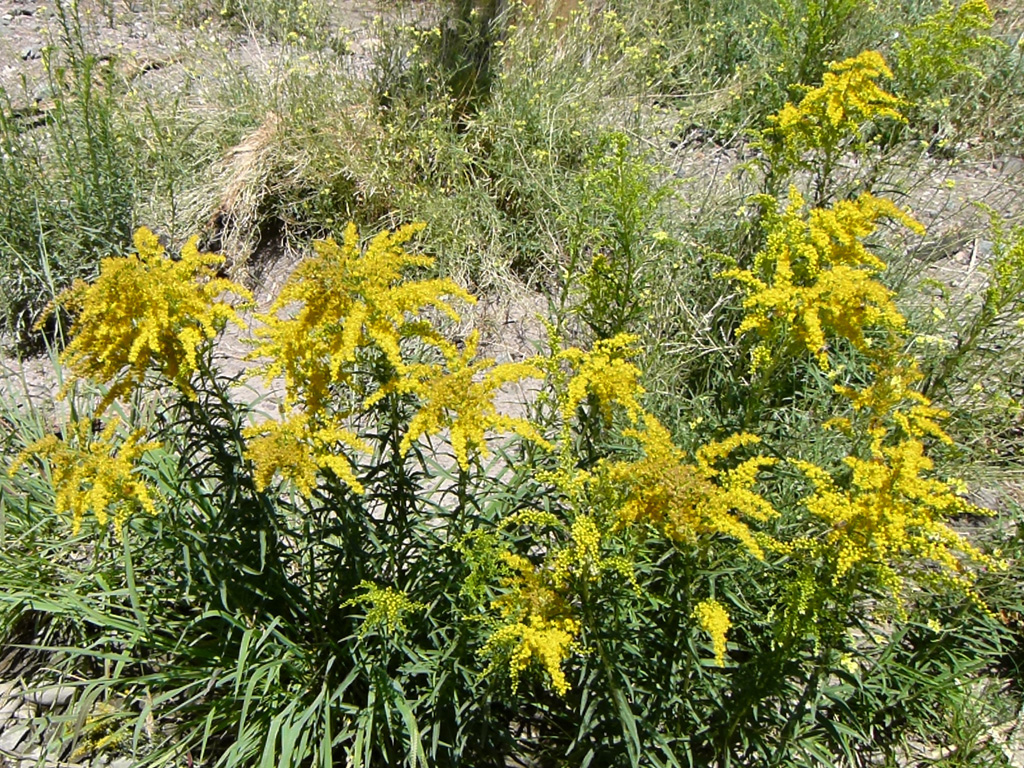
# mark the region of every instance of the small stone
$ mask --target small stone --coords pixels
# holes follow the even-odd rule
[[[12,17],[27,16],[32,16],[34,13],[34,9],[30,8],[15,8],[10,11]]]
[[[47,101],[55,97],[55,93],[52,87],[48,84],[42,84],[35,88],[32,95],[33,101],[37,103]]]
[[[999,169],[1001,173],[1009,175],[1017,175],[1024,172],[1024,159],[1016,157],[1006,157],[1001,160]]]
[[[39,50],[35,47],[29,46],[24,49],[21,53],[22,60],[35,60],[40,58],[41,54]]]
[[[21,694],[21,698],[25,701],[40,707],[49,708],[62,705],[71,700],[75,693],[76,688],[69,686],[56,686],[52,687],[27,691]]]
[[[0,735],[0,751],[16,754],[21,754],[18,748],[30,733],[30,728],[26,725],[16,725],[5,729]]]
[[[6,721],[14,717],[18,709],[22,706],[22,702],[16,698],[4,698],[0,694],[0,729],[3,728]]]

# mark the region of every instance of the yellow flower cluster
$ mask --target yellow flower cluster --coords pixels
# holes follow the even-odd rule
[[[946,443],[953,442],[937,422],[947,414],[931,405],[930,400],[912,387],[921,377],[915,361],[897,359],[873,365],[874,381],[864,388],[836,387],[837,391],[849,399],[855,414],[867,417],[859,426],[847,419],[836,419],[828,424],[855,436],[863,433],[871,439],[868,458],[849,457],[844,460],[852,475],[841,488],[824,470],[806,462],[795,462],[815,485],[815,492],[803,502],[809,511],[832,526],[823,550],[833,563],[833,583],[837,583],[855,567],[862,564],[876,569],[881,583],[889,589],[898,607],[903,583],[901,571],[937,568],[942,579],[975,600],[971,576],[964,566],[965,559],[995,569],[1002,565],[984,554],[948,527],[944,520],[953,514],[982,513],[958,495],[950,483],[926,475],[935,468],[921,440],[931,437]]]
[[[606,423],[611,423],[614,405],[624,407],[631,420],[635,421],[641,413],[642,409],[637,399],[645,393],[639,382],[641,375],[639,368],[630,361],[637,338],[627,334],[620,334],[611,338],[598,340],[589,352],[574,348],[565,349],[555,356],[555,362],[568,362],[573,372],[562,396],[561,407],[563,419],[567,423],[572,419],[578,407],[593,398]]]
[[[527,558],[505,550],[499,555],[505,574],[502,580],[506,593],[494,601],[494,606],[498,608],[503,618],[512,618],[519,619],[530,616],[536,616],[545,619],[556,617],[563,617],[569,614],[569,609],[559,591],[565,585],[554,577],[553,571],[544,564],[536,565]]]
[[[884,439],[891,434],[894,428],[899,436],[914,439],[933,437],[946,444],[952,444],[952,440],[937,422],[946,418],[948,413],[932,405],[928,398],[912,387],[922,378],[916,361],[910,360],[887,361],[872,366],[873,382],[862,390],[837,385],[836,391],[849,399],[855,413],[865,412],[869,420],[864,430],[872,438],[871,451],[873,456],[879,457]],[[848,419],[836,419],[829,422],[829,426],[836,426],[848,432],[853,429]]]
[[[721,603],[714,599],[706,599],[697,604],[693,611],[693,616],[697,621],[702,630],[708,633],[711,638],[716,662],[720,667],[725,665],[727,634],[732,625],[727,611]]]
[[[446,350],[446,364],[410,364],[403,369],[402,373],[367,399],[363,405],[371,405],[390,392],[418,394],[423,403],[411,420],[400,446],[401,453],[405,453],[421,437],[438,433],[446,429],[459,466],[465,470],[469,468],[469,451],[476,450],[487,455],[486,436],[488,432],[512,432],[550,449],[550,444],[530,421],[499,413],[494,403],[495,395],[504,385],[527,378],[543,378],[544,372],[532,362],[495,365],[492,359],[476,360],[479,333],[475,332],[467,339],[464,351]]]
[[[737,333],[755,331],[764,339],[780,333],[787,338],[791,336],[815,356],[822,369],[829,369],[828,334],[845,338],[863,352],[869,346],[864,329],[878,327],[900,330],[906,322],[892,301],[892,293],[873,278],[887,266],[867,249],[862,240],[875,231],[879,219],[893,219],[920,233],[921,226],[892,202],[866,193],[854,200],[840,201],[830,208],[805,210],[805,201],[795,187],[790,189],[790,202],[782,215],[770,210],[766,219],[767,243],[756,257],[753,270],[732,269],[721,276],[738,280],[749,292],[743,304],[747,314]],[[755,349],[754,360],[758,367],[766,366],[766,346]]]
[[[368,354],[380,353],[376,363],[384,366],[385,381],[360,402],[365,411],[390,393],[419,394],[424,404],[412,420],[400,448],[405,453],[418,438],[447,428],[460,466],[468,469],[469,449],[485,450],[485,432],[505,429],[543,442],[537,430],[526,421],[498,414],[493,403],[494,392],[508,382],[542,374],[530,363],[494,367],[492,361],[474,362],[477,341],[474,335],[461,353],[421,315],[432,308],[456,321],[459,317],[447,297],[473,302],[475,298],[448,279],[406,280],[402,273],[409,268],[432,266],[433,258],[409,254],[403,246],[424,226],[417,223],[377,235],[362,249],[355,224],[348,224],[341,243],[328,239],[314,243],[316,256],[297,267],[270,310],[259,318],[265,324],[255,331],[260,340],[250,358],[269,358],[262,368],[268,380],[283,374],[291,413],[284,422],[250,428],[247,455],[256,463],[258,484],[264,488],[277,473],[295,482],[300,492],[308,496],[315,486],[317,471],[329,468],[356,492],[363,492],[349,461],[338,449],[343,446],[363,452],[371,449],[352,432],[340,426],[351,413],[340,408],[344,390],[355,391],[362,385],[353,375]],[[441,351],[447,364],[407,364],[402,343],[412,339]]]
[[[362,594],[345,602],[343,606],[364,605],[369,606],[360,629],[360,635],[382,628],[392,633],[400,632],[406,629],[404,619],[408,613],[425,609],[424,603],[413,601],[403,592],[392,587],[381,587],[369,581],[362,581],[357,588],[363,590]]]
[[[355,475],[351,462],[340,450],[341,445],[367,453],[372,449],[352,431],[336,425],[321,426],[321,420],[314,421],[306,413],[296,412],[282,422],[269,421],[246,429],[244,434],[247,439],[246,458],[252,461],[255,467],[254,479],[258,490],[263,492],[277,474],[294,483],[298,491],[309,498],[317,484],[317,475],[320,470],[331,470],[356,493],[362,493],[364,488]]]
[[[400,343],[413,337],[444,350],[450,347],[430,323],[419,318],[421,312],[431,307],[456,320],[458,316],[445,297],[451,296],[472,303],[473,297],[449,279],[403,280],[403,269],[429,266],[434,262],[430,257],[411,255],[402,246],[424,227],[419,223],[376,235],[364,250],[360,249],[359,234],[354,224],[348,224],[341,244],[330,238],[314,244],[317,256],[302,263],[291,276],[268,313],[259,318],[265,325],[255,331],[261,341],[250,357],[271,359],[263,368],[268,380],[284,375],[289,404],[300,404],[310,413],[317,413],[329,404],[336,386],[353,384],[351,374],[360,348],[376,347],[396,372],[405,371]]]
[[[574,650],[580,627],[579,622],[570,618],[546,620],[534,614],[525,621],[517,621],[504,625],[495,631],[481,650],[481,655],[492,660],[484,674],[490,674],[500,667],[507,669],[513,694],[517,691],[522,674],[534,663],[547,673],[551,688],[560,695],[566,695],[570,686],[561,666]]]
[[[140,509],[152,514],[157,514],[153,499],[155,493],[138,474],[138,461],[147,452],[160,447],[156,442],[139,442],[145,430],[134,431],[121,441],[116,440],[121,421],[115,418],[109,422],[98,436],[93,434],[93,423],[89,419],[69,423],[65,439],[51,434],[29,445],[16,459],[8,472],[12,477],[26,461],[33,457],[41,458],[49,465],[55,492],[55,509],[58,514],[72,513],[72,531],[77,534],[87,512],[92,512],[101,527],[111,521],[118,536],[131,513]]]
[[[603,535],[595,516],[579,513],[568,526],[558,517],[550,513],[528,509],[514,514],[504,521],[504,527],[547,527],[568,532],[569,541],[542,552],[538,562],[503,549],[498,556],[504,572],[502,583],[507,591],[492,604],[500,612],[501,621],[481,650],[482,655],[491,659],[487,674],[500,669],[507,672],[514,692],[524,671],[534,664],[547,673],[551,688],[562,696],[568,691],[568,684],[561,667],[571,654],[580,651],[577,639],[582,625],[573,615],[572,597],[581,582],[594,583],[608,570],[636,586],[632,566],[621,557],[609,557],[602,554]]]
[[[651,414],[643,416],[644,429],[625,430],[623,434],[636,438],[643,449],[643,457],[636,461],[604,462],[603,468],[607,481],[627,489],[625,500],[617,510],[619,527],[639,522],[658,526],[670,539],[692,541],[701,535],[725,535],[740,540],[757,558],[764,555],[756,536],[741,517],[762,521],[778,515],[770,503],[753,490],[759,471],[776,463],[773,458],[752,457],[729,469],[716,468],[715,462],[741,446],[759,442],[754,435],[735,435],[719,443],[712,443],[700,449],[694,463],[687,462],[683,452],[672,443],[668,430]]]
[[[558,551],[553,558],[553,579],[557,582],[564,582],[575,569],[585,578],[595,579],[602,568],[601,544],[602,535],[593,517],[586,515],[579,515],[573,522],[570,529],[571,545]]]
[[[143,226],[133,235],[137,253],[124,258],[103,258],[99,277],[90,285],[79,281],[57,300],[77,316],[71,331],[73,337],[62,358],[77,376],[113,384],[98,409],[99,413],[117,398],[129,394],[142,383],[148,371],[155,369],[191,398],[195,396],[189,382],[198,367],[200,353],[228,322],[243,326],[232,305],[221,297],[228,292],[248,301],[250,293],[233,282],[216,277],[214,268],[223,262],[222,256],[198,252],[195,236],[183,247],[180,260],[169,259],[155,234]]]
[[[854,568],[861,565],[875,569],[880,583],[888,589],[896,604],[900,605],[903,580],[901,573],[910,569],[921,575],[925,569],[938,568],[942,578],[973,598],[972,576],[964,567],[964,558],[995,569],[1002,565],[983,553],[943,523],[950,514],[979,511],[954,493],[948,483],[922,475],[933,470],[933,461],[925,455],[922,443],[915,439],[905,439],[891,446],[879,448],[869,460],[849,456],[845,461],[852,473],[848,486],[840,487],[827,472],[808,462],[794,461],[815,485],[815,492],[803,501],[809,512],[828,523],[832,527],[824,544],[833,568],[833,584],[837,584]]]
[[[882,77],[892,79],[892,73],[879,53],[868,50],[855,57],[829,64],[821,86],[808,90],[798,105],[788,103],[777,113],[768,117],[769,127],[765,130],[766,146],[776,162],[798,166],[807,151],[820,151],[833,156],[846,140],[857,135],[862,125],[867,121],[882,118],[905,121],[899,110],[900,100],[880,87],[876,81]]]

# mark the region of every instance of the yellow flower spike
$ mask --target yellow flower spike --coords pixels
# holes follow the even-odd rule
[[[713,467],[714,463],[725,457],[733,451],[744,446],[759,443],[761,439],[754,435],[746,433],[738,433],[722,440],[707,444],[699,448],[696,453],[697,464],[703,474],[708,477],[713,477],[720,472]]]
[[[701,601],[694,609],[693,615],[701,629],[711,637],[716,662],[718,666],[725,666],[728,631],[731,627],[731,621],[727,611],[721,603],[713,598]]]
[[[639,383],[641,373],[638,367],[628,360],[635,354],[633,347],[638,337],[626,334],[620,334],[614,337],[597,341],[591,351],[587,352],[574,348],[566,349],[556,355],[556,360],[568,362],[572,367],[573,373],[565,390],[561,405],[563,419],[567,422],[573,418],[577,408],[591,396],[595,397],[603,418],[609,423],[612,418],[612,407],[616,404],[624,408],[630,419],[635,422],[640,418],[642,410],[638,400],[645,392]]]
[[[898,434],[913,438],[933,437],[948,445],[952,445],[952,439],[941,427],[938,422],[948,417],[948,412],[931,405],[931,401],[912,387],[923,377],[915,360],[902,358],[873,366],[874,382],[860,391],[851,387],[836,386],[835,391],[849,399],[855,412],[864,412],[868,418],[867,433],[873,437],[872,452],[876,457],[880,456],[883,440],[889,435],[893,423],[898,429]]]
[[[624,429],[624,435],[639,440],[644,457],[636,461],[603,462],[601,466],[607,482],[624,489],[625,499],[617,511],[619,528],[641,523],[655,526],[671,539],[690,541],[701,535],[723,535],[738,539],[755,557],[763,557],[763,550],[758,538],[742,518],[764,520],[778,515],[773,507],[753,489],[759,469],[775,464],[774,458],[758,457],[742,462],[733,470],[720,470],[712,464],[740,446],[756,443],[758,439],[751,435],[737,435],[700,448],[696,463],[688,463],[683,453],[672,442],[668,431],[653,415],[645,414],[644,429]]]
[[[569,691],[569,684],[562,669],[563,663],[576,648],[576,638],[580,630],[580,623],[574,619],[546,619],[532,615],[527,621],[517,621],[502,626],[493,633],[480,651],[482,656],[492,659],[484,674],[491,674],[503,666],[509,677],[513,694],[517,692],[522,674],[534,664],[546,673],[551,690],[563,696]]]
[[[122,535],[123,526],[133,512],[141,510],[156,515],[155,501],[156,491],[138,475],[138,462],[146,453],[160,447],[156,442],[139,442],[145,431],[137,429],[118,442],[117,435],[122,422],[114,417],[104,428],[101,434],[93,435],[93,421],[89,419],[69,423],[64,440],[50,434],[28,446],[13,462],[9,471],[12,477],[31,457],[37,457],[49,466],[55,492],[55,511],[59,514],[70,513],[72,517],[72,532],[77,534],[87,513],[91,512],[101,527],[111,521],[118,538]]]
[[[268,380],[283,374],[289,404],[302,404],[310,414],[316,414],[329,404],[333,387],[348,383],[358,350],[370,347],[377,349],[392,368],[399,372],[405,371],[401,342],[414,337],[445,352],[450,348],[430,325],[417,317],[430,307],[455,320],[459,318],[448,297],[472,303],[476,300],[452,281],[444,279],[409,281],[402,276],[406,269],[431,267],[433,258],[409,254],[404,246],[425,225],[412,223],[393,232],[381,232],[361,249],[357,227],[349,223],[340,244],[331,238],[314,243],[315,257],[303,262],[293,273],[268,313],[259,317],[265,325],[255,331],[260,342],[249,358],[269,358],[263,369]]]
[[[399,448],[404,455],[420,437],[439,433],[447,429],[458,465],[466,471],[469,467],[470,450],[487,455],[486,435],[490,432],[504,432],[517,434],[550,450],[552,446],[529,420],[498,413],[494,400],[499,390],[507,384],[530,378],[542,379],[545,373],[533,362],[511,363],[495,365],[492,359],[476,360],[479,333],[474,331],[467,340],[464,350],[460,353],[449,345],[445,349],[447,361],[446,365],[424,364],[408,365],[387,385],[366,399],[364,406],[372,405],[389,393],[413,393],[420,396],[423,404],[412,418]]]
[[[892,73],[879,53],[868,50],[855,57],[829,64],[821,86],[808,90],[797,106],[789,102],[778,112],[768,117],[769,127],[763,132],[766,139],[765,146],[778,162],[799,166],[808,150],[835,153],[846,140],[857,137],[862,125],[869,121],[884,118],[905,122],[905,118],[899,110],[903,102],[876,84],[880,78],[891,79]]]
[[[560,524],[560,518],[552,513],[530,508],[527,508],[514,513],[503,519],[503,527],[509,528],[529,526],[536,527],[548,527],[555,526]]]
[[[247,428],[244,433],[247,440],[246,458],[254,463],[256,488],[261,492],[266,489],[277,475],[294,483],[300,494],[309,498],[317,484],[317,472],[326,469],[331,470],[356,493],[363,493],[364,488],[355,475],[351,462],[340,450],[341,446],[367,453],[372,449],[352,431],[333,425],[322,426],[313,422],[307,414],[295,412],[282,422],[268,422]]]
[[[602,535],[593,518],[586,515],[580,515],[573,521],[570,531],[572,542],[568,547],[557,551],[551,559],[552,563],[552,582],[560,586],[566,583],[572,573],[588,580],[596,580],[603,569],[605,563],[601,555],[601,547]]]
[[[756,255],[753,270],[732,269],[721,273],[721,277],[737,280],[747,293],[742,306],[747,313],[736,332],[741,335],[755,330],[763,339],[782,332],[791,336],[795,344],[810,352],[823,370],[829,370],[828,340],[831,335],[846,339],[863,352],[871,347],[864,330],[877,327],[901,334],[906,322],[893,301],[893,294],[875,278],[887,265],[869,251],[862,240],[874,232],[881,219],[895,220],[916,232],[924,231],[919,224],[891,202],[866,193],[854,200],[839,201],[832,208],[805,210],[805,201],[796,188],[790,189],[790,202],[783,214],[769,210],[765,223],[768,230],[765,248]],[[765,353],[759,345],[752,361],[756,371],[766,367]]]
[[[189,381],[199,365],[199,354],[229,322],[244,327],[232,304],[222,297],[231,293],[246,303],[252,299],[248,291],[229,280],[217,278],[214,268],[223,263],[223,256],[198,252],[195,236],[184,246],[179,261],[168,259],[156,235],[142,226],[133,238],[138,253],[122,258],[102,259],[99,276],[91,285],[80,281],[56,300],[76,316],[71,331],[72,340],[61,357],[76,377],[110,384],[110,390],[97,409],[98,414],[119,397],[127,396],[142,384],[148,372],[155,370],[188,396],[195,397]]]
[[[949,527],[944,520],[954,514],[982,512],[957,495],[949,483],[925,476],[935,467],[918,439],[906,438],[891,446],[878,445],[869,460],[849,457],[844,461],[851,472],[849,483],[843,488],[824,470],[807,462],[792,461],[812,482],[815,491],[803,501],[807,511],[830,525],[830,533],[818,545],[818,552],[830,560],[833,570],[833,583],[838,584],[857,566],[873,568],[899,610],[901,604],[902,574],[912,573],[919,578],[939,577],[969,597],[973,594],[973,577],[965,566],[969,562],[999,570],[1004,564],[983,553]]]

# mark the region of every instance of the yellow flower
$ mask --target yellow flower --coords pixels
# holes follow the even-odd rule
[[[403,279],[403,271],[411,267],[430,267],[434,259],[408,254],[402,246],[425,226],[419,223],[376,235],[364,250],[360,249],[358,232],[354,224],[348,224],[341,244],[331,239],[315,242],[316,257],[303,262],[291,276],[268,313],[259,318],[266,324],[255,332],[261,341],[250,357],[271,359],[263,368],[268,380],[284,374],[289,404],[301,403],[309,413],[317,413],[329,403],[335,386],[351,384],[351,374],[360,348],[375,347],[395,371],[405,370],[401,347],[404,339],[415,338],[446,351],[451,349],[428,322],[418,319],[419,314],[431,307],[456,320],[458,316],[445,297],[450,296],[472,303],[475,299],[449,279],[410,281]]]
[[[623,407],[631,420],[636,421],[642,410],[638,400],[645,392],[639,383],[641,373],[638,367],[629,361],[637,338],[627,334],[620,334],[611,338],[597,341],[590,353],[574,348],[566,349],[555,356],[556,361],[567,361],[572,369],[572,375],[562,397],[561,408],[563,419],[567,422],[571,420],[579,406],[592,397],[606,422],[611,422],[614,404]]]
[[[110,421],[98,436],[93,435],[93,422],[89,419],[69,423],[65,440],[51,434],[28,446],[16,459],[8,472],[13,476],[30,457],[39,457],[49,466],[55,491],[55,509],[58,514],[71,513],[73,533],[77,534],[87,512],[92,512],[101,527],[111,521],[119,538],[124,524],[131,513],[140,509],[150,514],[157,514],[153,499],[155,492],[146,481],[138,476],[138,461],[146,453],[159,447],[155,442],[140,443],[144,430],[133,431],[119,443],[116,439],[121,422],[115,418]]]
[[[893,294],[874,278],[887,266],[867,249],[862,240],[874,231],[880,219],[893,219],[920,233],[920,225],[891,202],[866,193],[854,200],[839,201],[832,208],[804,210],[806,202],[794,186],[790,191],[790,201],[783,215],[770,209],[766,218],[767,240],[764,249],[756,255],[753,270],[732,269],[722,273],[722,277],[736,279],[749,293],[742,304],[747,315],[737,330],[739,334],[755,331],[764,339],[778,334],[791,334],[795,341],[814,355],[823,371],[829,369],[828,336],[844,338],[864,352],[870,347],[864,331],[873,327],[899,332],[906,323],[892,299]],[[759,369],[765,365],[764,351],[755,350],[754,363]]]
[[[446,365],[416,364],[405,366],[390,383],[366,400],[364,405],[371,405],[390,392],[418,394],[423,404],[412,418],[399,449],[404,454],[421,436],[436,434],[447,429],[458,464],[464,469],[469,469],[469,451],[475,449],[487,455],[486,436],[487,432],[512,432],[550,449],[550,445],[530,421],[498,413],[494,400],[498,391],[506,384],[528,378],[542,378],[544,373],[538,366],[530,362],[495,365],[493,359],[475,360],[479,334],[473,331],[461,353],[448,351]]]
[[[513,694],[517,691],[522,674],[534,663],[546,673],[551,688],[560,695],[568,693],[569,685],[561,666],[574,650],[580,627],[579,622],[571,618],[547,620],[535,615],[525,621],[516,621],[503,625],[494,632],[480,651],[481,655],[492,659],[484,674],[490,674],[500,667],[504,667],[509,675]]]
[[[605,565],[601,552],[602,535],[593,517],[586,515],[578,515],[570,527],[571,545],[555,551],[549,558],[551,565],[551,578],[553,583],[562,586],[566,584],[571,574],[576,573],[588,580],[596,579]],[[612,565],[617,570],[617,563]]]
[[[933,406],[928,398],[914,389],[913,385],[923,377],[915,360],[897,359],[871,366],[874,377],[873,383],[861,390],[849,387],[837,386],[836,391],[850,400],[855,413],[864,412],[869,418],[864,432],[872,437],[871,451],[874,458],[883,458],[882,447],[884,439],[892,434],[906,438],[916,438],[933,437],[948,445],[952,445],[952,440],[937,422],[949,416],[947,412]]]
[[[110,403],[140,386],[149,370],[156,370],[190,397],[195,397],[189,381],[199,366],[199,355],[229,321],[243,327],[232,305],[221,297],[228,292],[249,301],[251,294],[235,283],[216,277],[214,267],[224,262],[221,256],[198,252],[195,236],[185,245],[177,262],[169,259],[154,233],[143,227],[135,233],[134,241],[137,254],[126,257],[102,259],[100,275],[92,285],[79,281],[57,300],[77,316],[71,330],[72,340],[63,354],[63,361],[77,376],[113,384],[97,410],[101,413]]]
[[[731,622],[727,611],[721,603],[714,599],[706,599],[697,604],[693,611],[693,615],[701,628],[711,636],[716,663],[720,666],[724,666],[726,653],[726,636],[731,626]]]
[[[322,425],[312,420],[307,414],[296,412],[282,422],[270,421],[244,430],[247,439],[246,458],[254,462],[256,490],[264,491],[277,474],[293,482],[302,495],[309,497],[317,484],[317,473],[321,470],[331,470],[356,493],[362,493],[364,488],[355,475],[350,461],[340,450],[342,446],[369,453],[371,448],[351,431],[336,425]]]
[[[948,483],[926,476],[934,467],[919,439],[907,438],[891,446],[878,448],[870,460],[848,457],[845,462],[851,473],[849,481],[841,485],[822,469],[808,462],[793,461],[815,485],[814,493],[803,501],[809,512],[829,524],[831,530],[819,548],[832,562],[833,583],[837,584],[856,567],[861,565],[873,568],[897,605],[901,606],[903,574],[911,573],[922,578],[938,577],[974,599],[973,576],[965,569],[965,561],[971,561],[995,569],[1003,567],[995,559],[983,553],[947,525],[945,520],[952,515],[980,511],[957,495]]]
[[[879,53],[870,50],[843,61],[830,63],[821,86],[808,90],[798,105],[788,103],[778,112],[768,117],[769,126],[763,133],[765,140],[762,144],[775,166],[801,167],[808,164],[804,156],[809,152],[821,152],[831,159],[849,139],[857,139],[861,126],[868,121],[883,118],[904,122],[905,118],[900,112],[901,101],[876,84],[879,78],[892,79],[892,73]]]
[[[759,442],[756,436],[741,434],[701,447],[695,463],[687,462],[683,452],[672,443],[668,430],[652,415],[644,414],[644,429],[625,430],[624,434],[640,441],[644,456],[636,461],[603,462],[602,467],[608,481],[625,489],[626,496],[617,513],[620,527],[639,522],[658,526],[669,538],[693,542],[698,535],[725,535],[740,540],[754,556],[763,557],[762,545],[742,517],[763,521],[778,515],[773,507],[753,489],[761,469],[777,463],[773,458],[757,457],[745,460],[732,469],[720,469],[714,464],[740,446]]]
[[[347,601],[342,606],[347,606],[363,604],[369,606],[359,632],[361,636],[369,632],[381,628],[392,633],[403,632],[406,628],[404,619],[408,613],[425,609],[425,604],[413,601],[403,592],[392,587],[381,587],[369,581],[363,581],[356,587],[364,593]]]

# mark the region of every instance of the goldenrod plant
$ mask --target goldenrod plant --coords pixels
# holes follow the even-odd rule
[[[99,435],[93,436],[93,423],[91,419],[68,424],[68,434],[61,439],[52,434],[33,442],[11,465],[9,472],[13,475],[31,456],[43,460],[50,470],[56,491],[55,510],[58,514],[72,514],[72,534],[77,534],[87,512],[91,512],[100,526],[107,526],[108,519],[119,536],[125,522],[134,510],[156,514],[153,488],[139,473],[139,459],[159,445],[153,442],[138,444],[143,431],[137,430],[115,442],[120,422],[114,417]]]
[[[769,370],[781,363],[773,360],[773,338],[800,345],[813,354],[821,368],[829,370],[829,336],[845,339],[862,353],[869,350],[873,339],[865,334],[874,329],[899,331],[906,323],[893,301],[893,293],[875,278],[887,265],[865,247],[863,240],[874,232],[879,220],[892,219],[923,235],[923,227],[890,201],[865,193],[854,200],[837,202],[833,207],[808,209],[797,188],[791,186],[787,208],[783,213],[773,210],[774,199],[765,200],[768,210],[765,219],[766,245],[755,257],[753,270],[728,270],[722,276],[738,280],[749,294],[744,301],[745,318],[736,331],[742,335],[755,330],[762,340],[752,352],[752,371]],[[777,354],[790,352],[782,347]]]
[[[139,228],[134,235],[135,252],[125,257],[102,260],[99,277],[91,284],[80,281],[56,298],[56,306],[74,314],[76,324],[72,331],[73,339],[63,355],[63,362],[77,378],[110,385],[99,412],[119,397],[128,397],[143,384],[147,375],[154,369],[189,397],[195,397],[190,382],[212,342],[228,322],[243,325],[231,303],[220,298],[226,291],[243,300],[251,297],[245,288],[217,276],[213,268],[223,262],[223,256],[198,253],[196,237],[187,242],[177,260],[171,260],[156,235],[146,228]]]
[[[820,206],[831,199],[837,166],[847,154],[865,155],[868,147],[867,127],[882,121],[905,121],[899,99],[879,85],[879,79],[890,79],[894,76],[880,53],[868,50],[843,61],[829,63],[820,86],[812,88],[808,86],[798,104],[788,102],[783,108],[768,117],[760,145],[765,151],[766,185],[769,194],[778,194],[781,183],[797,171],[809,171],[813,176],[813,203]]]
[[[893,46],[899,91],[921,122],[927,116],[939,116],[950,107],[950,97],[965,80],[983,78],[985,73],[981,66],[985,55],[998,51],[1003,44],[989,34],[994,22],[993,14],[985,0],[966,0],[956,4],[946,0],[935,12],[916,23],[903,28]]]
[[[451,341],[438,320],[473,298],[451,281],[409,276],[431,262],[406,250],[417,225],[363,239],[351,225],[340,242],[321,241],[258,322],[254,353],[266,375],[285,379],[282,414],[245,425],[250,411],[214,366],[210,341],[236,315],[226,296],[246,301],[243,289],[214,277],[191,241],[173,262],[146,229],[136,233],[137,257],[107,262],[95,284],[75,287],[64,303],[76,313],[66,357],[71,377],[107,386],[95,416],[166,388],[178,398],[157,420],[123,428],[115,418],[95,437],[88,418],[28,446],[9,471],[11,479],[40,466],[54,482],[56,514],[69,513],[76,533],[90,513],[100,529],[111,519],[128,552],[146,546],[152,566],[186,554],[184,620],[206,628],[197,645],[170,655],[219,666],[235,656],[230,675],[177,684],[154,695],[169,708],[198,707],[204,726],[135,738],[137,754],[158,763],[192,751],[235,766],[267,758],[282,765],[350,759],[364,765],[477,761],[492,753],[587,753],[613,728],[635,763],[654,753],[676,762],[683,747],[704,759],[745,752],[734,733],[757,709],[746,693],[716,716],[704,697],[768,660],[743,661],[763,631],[779,640],[771,665],[799,665],[811,647],[821,660],[848,646],[853,617],[907,619],[912,586],[950,587],[988,611],[973,574],[1003,566],[947,527],[946,518],[974,510],[934,473],[923,440],[946,438],[909,362],[882,369],[870,388],[843,388],[853,414],[827,425],[849,436],[848,474],[800,458],[765,455],[753,433],[725,435],[687,452],[644,404],[634,336],[599,339],[589,351],[564,345],[552,325],[546,352],[524,362],[499,364],[477,357],[477,335]],[[801,251],[808,282],[843,257],[869,281],[880,266],[856,240],[872,228],[872,214],[902,215],[870,197],[851,204],[852,228],[812,238],[824,251]],[[644,723],[626,695],[648,675],[669,673],[712,723],[703,737],[664,728],[677,698],[643,693],[658,717]],[[790,329],[796,346],[826,368],[832,336],[844,336],[865,355],[884,358],[859,335],[874,323],[865,315],[820,327],[818,344]],[[535,378],[544,393],[532,417],[501,413],[494,398],[504,384]],[[786,509],[770,488],[785,479],[789,465],[812,485]],[[733,591],[758,574],[776,580],[770,597],[746,603]],[[515,740],[507,728],[522,716],[539,717],[546,735],[537,742]],[[125,661],[139,672],[108,683],[133,687],[152,677],[143,655]],[[648,660],[627,651],[637,630],[654,633]],[[821,692],[819,676],[803,681],[795,717]],[[580,735],[565,742],[546,729],[577,716]],[[755,695],[776,697],[801,678],[790,672]],[[162,641],[140,623],[139,648]],[[215,556],[235,536],[253,541]],[[277,693],[255,696],[253,676]],[[159,589],[169,600],[177,582],[169,578]],[[788,217],[812,216],[798,202]],[[145,290],[149,301],[121,301]],[[453,713],[438,697],[459,701]],[[149,610],[135,594],[140,618]],[[895,337],[903,323],[884,325]]]

